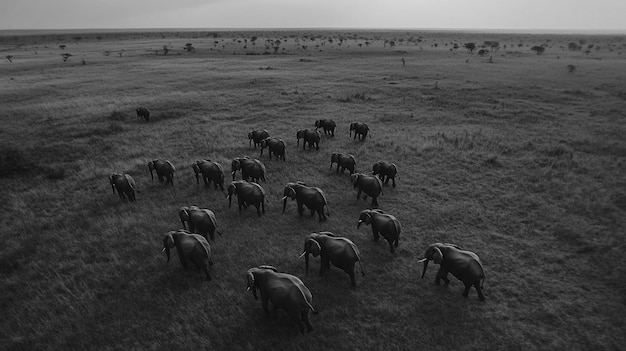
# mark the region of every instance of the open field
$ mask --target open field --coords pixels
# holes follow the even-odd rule
[[[0,37],[0,188],[0,240],[0,350],[130,349],[329,350],[487,349],[618,350],[626,348],[626,224],[626,36],[547,35],[388,31],[201,31],[185,32],[46,34]],[[267,168],[268,211],[260,219],[251,207],[238,214],[221,192],[197,184],[190,164],[209,157],[229,170],[232,158],[246,155],[259,158],[259,151],[248,146],[247,133],[264,128],[287,143],[286,162],[261,157]],[[385,241],[373,242],[370,226],[356,228],[358,214],[371,203],[356,199],[348,175],[329,170],[330,156],[334,151],[354,154],[359,171],[370,173],[373,162],[386,159],[399,165],[398,187],[386,186],[379,206],[402,222],[399,249],[392,255]],[[267,317],[246,288],[245,271],[263,263],[300,277],[311,291],[318,315],[311,317],[315,331],[295,337],[295,327],[282,310]],[[213,209],[223,235],[211,243],[215,262],[210,283],[194,268],[184,271],[174,254],[168,265],[161,250],[163,233],[181,227],[177,209],[188,204]],[[474,288],[465,300],[462,283],[454,278],[448,287],[434,285],[436,267],[432,262],[423,280],[420,259],[429,243],[451,241],[479,255],[485,267],[484,302],[478,300]],[[312,270],[305,276],[303,259],[298,259],[306,234],[326,230],[352,239],[361,251],[366,277],[357,276],[357,289],[350,289],[348,277],[337,268],[319,278],[319,258],[312,259]],[[321,188],[328,198],[331,216],[324,224],[309,216],[299,217],[291,200],[282,214],[283,185],[296,179]],[[332,118],[338,126],[335,138],[323,136],[319,151],[297,148],[295,134],[321,118]],[[113,172],[129,172],[137,182],[137,202],[127,203],[112,193],[107,177]],[[178,169],[174,188],[151,181],[146,163],[157,158],[169,159]],[[370,124],[371,137],[362,142],[348,137],[348,125],[356,120]],[[134,116],[138,105],[149,107],[153,119],[147,123]],[[477,52],[486,40],[500,44],[481,56]],[[463,46],[471,41],[480,46],[471,54]],[[545,52],[539,56],[530,48],[543,45]]]

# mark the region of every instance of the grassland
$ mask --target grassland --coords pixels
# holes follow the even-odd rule
[[[624,36],[540,35],[434,32],[234,31],[230,32],[183,32],[48,34],[0,37],[2,56],[12,56],[0,64],[0,229],[0,349],[227,349],[232,350],[407,349],[617,350],[626,348],[626,271],[625,246],[626,176],[626,54]],[[251,208],[238,215],[220,192],[197,185],[190,164],[207,157],[228,167],[232,158],[244,155],[258,157],[258,151],[248,147],[247,132],[265,128],[288,143],[286,162],[262,158],[269,172],[265,187],[270,201],[265,215],[259,219]],[[385,242],[372,242],[369,227],[355,228],[359,212],[370,204],[356,199],[347,174],[339,175],[328,169],[332,152],[353,153],[359,171],[369,172],[374,161],[395,161],[400,171],[397,188],[386,187],[379,202],[382,209],[398,218],[403,226],[398,253],[391,255]],[[312,318],[315,332],[295,337],[295,327],[281,310],[266,319],[258,301],[244,291],[246,269],[268,263],[303,279],[320,314]],[[213,242],[213,281],[205,282],[197,269],[183,270],[175,257],[168,265],[160,250],[163,233],[180,227],[176,211],[187,204],[213,209],[224,236]],[[473,289],[468,299],[461,298],[462,284],[454,279],[448,287],[434,285],[435,267],[430,267],[423,280],[418,259],[432,242],[454,242],[480,255],[486,269],[485,302],[479,302]],[[348,276],[336,269],[318,278],[318,259],[307,276],[299,256],[305,234],[325,229],[353,240],[361,250],[366,274],[351,291]],[[293,203],[281,214],[283,184],[298,179],[325,190],[332,215],[324,224],[308,216],[299,219]],[[332,118],[339,124],[335,138],[324,137],[319,151],[297,148],[294,134],[320,118]],[[113,172],[127,172],[137,180],[137,203],[125,203],[112,193],[106,177]],[[174,188],[151,182],[146,162],[158,158],[170,159],[178,168]],[[372,137],[360,143],[348,137],[348,125],[355,120],[369,123]],[[499,41],[499,49],[482,56],[463,49],[466,42]],[[133,111],[139,104],[151,108],[153,119],[149,124],[136,118]],[[542,56],[529,48],[545,44]],[[567,50],[572,41],[583,49]],[[196,50],[183,50],[189,42]]]

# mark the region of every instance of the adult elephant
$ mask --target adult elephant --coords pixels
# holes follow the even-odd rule
[[[357,196],[358,200],[362,192],[364,193],[363,199],[366,200],[368,195],[372,198],[371,207],[378,207],[378,203],[377,198],[382,192],[382,184],[381,180],[377,177],[373,175],[369,175],[361,173],[355,173],[351,175],[351,180],[354,189],[358,189]]]
[[[262,156],[264,148],[268,148],[269,152],[269,159],[271,159],[273,153],[278,159],[285,161],[285,154],[286,146],[284,141],[278,138],[273,137],[269,137],[262,140],[260,144],[261,153],[259,154]]]
[[[163,183],[165,179],[165,185],[170,184],[173,186],[173,180],[174,174],[176,170],[172,163],[170,161],[161,159],[157,159],[149,162],[148,167],[151,175],[151,179],[154,180],[153,171],[156,171],[158,178],[159,182]]]
[[[230,209],[233,195],[237,195],[239,214],[242,210],[242,207],[247,208],[247,206],[252,205],[256,206],[258,217],[265,213],[265,203],[267,200],[265,191],[258,183],[243,181],[234,181],[229,185],[227,198],[228,198]]]
[[[116,190],[119,196],[123,201],[127,197],[130,202],[136,201],[135,194],[135,182],[133,178],[128,174],[114,173],[109,176],[109,180],[114,194],[115,194]]]
[[[324,130],[324,134],[331,134],[333,137],[336,127],[336,123],[331,119],[322,119],[315,121],[314,125],[316,129],[322,128]]]
[[[242,180],[250,180],[257,182],[261,180],[266,181],[265,175],[266,173],[266,169],[264,165],[260,160],[256,159],[252,159],[246,156],[239,158],[234,158],[231,164],[232,178],[233,182],[235,179],[236,171],[241,170]]]
[[[359,262],[362,276],[365,276],[362,267],[360,253],[356,245],[349,239],[342,237],[338,237],[330,232],[311,233],[305,238],[304,249],[300,257],[305,257],[305,268],[307,275],[309,268],[309,253],[315,257],[320,256],[320,277],[325,271],[330,269],[330,263],[344,271],[351,278],[351,287],[356,287],[354,270],[356,262]]]
[[[483,266],[481,261],[477,255],[473,252],[464,250],[457,245],[451,244],[433,243],[426,250],[423,258],[417,262],[424,262],[422,277],[424,277],[429,261],[431,260],[440,265],[435,281],[438,286],[440,284],[440,280],[444,280],[446,286],[450,282],[447,276],[450,273],[464,283],[465,288],[462,294],[463,297],[468,297],[470,288],[474,286],[481,301],[485,300],[482,290],[485,277]]]
[[[372,174],[378,176],[384,184],[388,184],[388,183],[391,178],[393,187],[396,187],[395,178],[398,172],[397,170],[397,166],[393,163],[382,161],[380,161],[373,164],[372,168],[373,172]]]
[[[218,185],[223,192],[224,190],[224,171],[222,165],[216,162],[207,159],[197,161],[191,166],[194,171],[197,182],[199,185],[199,179],[201,174],[205,185],[209,186],[211,182],[213,182],[215,191]]]
[[[215,231],[221,236],[223,236],[217,228],[217,222],[216,217],[213,211],[195,206],[189,206],[187,207],[182,207],[179,211],[179,215],[182,225],[186,229],[185,223],[188,223],[190,232],[197,233],[208,239],[213,240],[215,239]]]
[[[252,268],[247,271],[247,291],[251,290],[255,300],[258,300],[257,290],[261,298],[262,307],[268,317],[269,313],[268,303],[271,302],[275,309],[283,309],[287,314],[297,325],[300,333],[304,333],[305,326],[308,333],[314,329],[309,320],[309,310],[316,314],[317,313],[312,304],[312,295],[310,291],[299,278],[293,275],[285,273],[280,273],[275,267],[264,265]]]
[[[150,111],[146,108],[141,106],[136,109],[136,113],[137,117],[145,119],[145,121],[150,121]]]
[[[340,167],[342,175],[347,168],[351,175],[355,173],[356,161],[353,155],[349,154],[339,153],[334,153],[331,155],[330,170],[333,166],[333,162],[337,164],[336,173],[339,173]]]
[[[354,131],[354,139],[356,139],[358,134],[359,140],[364,140],[367,136],[369,129],[368,125],[365,123],[358,122],[354,122],[350,124],[350,136],[352,136],[352,132]]]
[[[262,140],[269,137],[270,136],[268,131],[266,130],[255,130],[248,133],[249,145],[252,146],[253,141],[254,143],[254,148],[261,143]]]
[[[193,263],[197,268],[203,271],[206,275],[206,280],[210,281],[212,278],[210,274],[210,267],[213,263],[210,246],[207,240],[200,235],[191,233],[186,230],[179,230],[175,231],[170,231],[165,234],[163,240],[163,247],[162,251],[165,251],[167,256],[167,261],[169,264],[170,258],[170,249],[175,246],[182,266],[187,270],[188,262]]]
[[[373,236],[373,240],[376,241],[382,236],[388,241],[391,253],[394,253],[394,247],[398,247],[399,243],[399,236],[401,232],[401,225],[394,215],[384,213],[382,210],[372,209],[362,210],[359,216],[357,226],[358,229],[363,222],[367,225],[371,225]]]
[[[297,133],[297,145],[299,145],[299,140],[303,138],[303,150],[305,150],[308,143],[310,149],[315,146],[316,150],[319,150],[319,144],[321,139],[321,135],[319,131],[310,129],[305,130],[299,130]]]
[[[303,206],[306,206],[310,210],[312,216],[316,212],[318,213],[319,221],[322,222],[326,220],[329,215],[329,210],[324,192],[320,188],[314,187],[310,187],[302,182],[298,181],[294,183],[287,183],[284,189],[283,204],[283,214],[285,211],[288,197],[296,201],[299,215],[302,216],[304,210]]]

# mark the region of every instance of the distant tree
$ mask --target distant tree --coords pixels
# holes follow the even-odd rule
[[[573,51],[577,51],[581,50],[581,46],[576,43],[572,42],[571,42],[569,43],[568,44],[568,50]]]
[[[476,48],[476,47],[475,43],[471,42],[469,43],[465,43],[464,46],[470,53],[474,53],[473,52]]]
[[[194,48],[192,43],[186,43],[185,46],[184,50],[186,50],[188,52],[194,52],[195,54],[195,48]]]
[[[485,49],[480,49],[478,52],[478,53],[480,56],[484,56],[485,54],[489,53],[489,51]]]
[[[166,55],[168,54],[170,50],[167,45],[164,45],[162,49],[162,50],[165,56]]]
[[[255,45],[255,43],[258,38],[256,36],[252,36],[250,39],[250,40],[252,43],[252,45]]]
[[[60,47],[63,51],[66,47],[66,45],[65,44],[61,44],[60,46],[59,44],[59,49]]]
[[[530,48],[532,49],[531,50],[536,52],[537,55],[542,55],[545,50],[546,49],[542,46],[534,46]]]
[[[65,61],[69,60],[67,59],[73,55],[69,53],[65,53],[61,55],[63,58],[63,62],[67,62]]]
[[[491,49],[491,51],[496,51],[500,46],[499,42],[497,41],[485,41],[484,44],[484,46]]]
[[[566,67],[569,73],[573,73],[575,71],[576,67],[576,66],[569,64],[571,65],[567,65]]]
[[[13,56],[11,55],[7,55],[6,58],[11,64],[12,62],[12,60]]]

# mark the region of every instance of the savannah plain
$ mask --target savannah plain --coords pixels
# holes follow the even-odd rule
[[[270,30],[266,31],[203,31],[10,34],[0,36],[0,93],[0,350],[218,349],[245,350],[623,350],[626,346],[626,137],[626,37],[619,35],[498,34],[475,32]],[[399,248],[392,255],[385,241],[373,242],[370,226],[356,228],[358,214],[371,203],[357,198],[347,174],[338,174],[328,167],[334,151],[354,154],[359,172],[370,173],[373,162],[385,160],[398,164],[397,187],[385,186],[378,204],[402,222]],[[311,291],[318,315],[311,316],[314,332],[296,336],[296,327],[280,309],[268,317],[246,289],[245,271],[264,263],[300,277]],[[239,214],[220,191],[197,184],[190,164],[207,158],[223,164],[228,185],[231,159],[246,155],[261,159],[267,167],[267,213],[259,218],[252,207]],[[177,209],[192,204],[215,211],[222,236],[213,241],[213,280],[208,283],[194,266],[184,271],[174,253],[169,265],[161,251],[163,234],[181,227]],[[448,286],[434,284],[437,266],[431,262],[423,280],[419,261],[429,243],[453,242],[482,258],[486,276],[483,303],[472,289],[468,298],[461,297],[462,283],[452,277]],[[306,234],[326,230],[353,240],[361,252],[365,276],[357,276],[357,289],[350,289],[348,275],[335,268],[319,277],[319,258],[314,258],[308,276],[300,258]],[[292,200],[282,214],[283,185],[296,179],[325,190],[331,215],[323,224],[307,213],[299,218]],[[271,158],[248,145],[247,133],[262,128],[287,142],[286,162]],[[296,146],[296,130],[310,128],[321,117],[337,122],[336,136],[323,136],[319,151]],[[137,182],[137,202],[129,203],[112,193],[107,177],[114,172],[130,173]],[[151,181],[147,163],[156,158],[168,159],[178,168],[173,187]],[[350,122],[367,122],[372,136],[360,142],[347,135]],[[136,118],[135,107],[148,106],[152,114],[149,122]],[[477,44],[473,53],[464,47],[468,42]],[[540,56],[531,48],[544,47]]]

